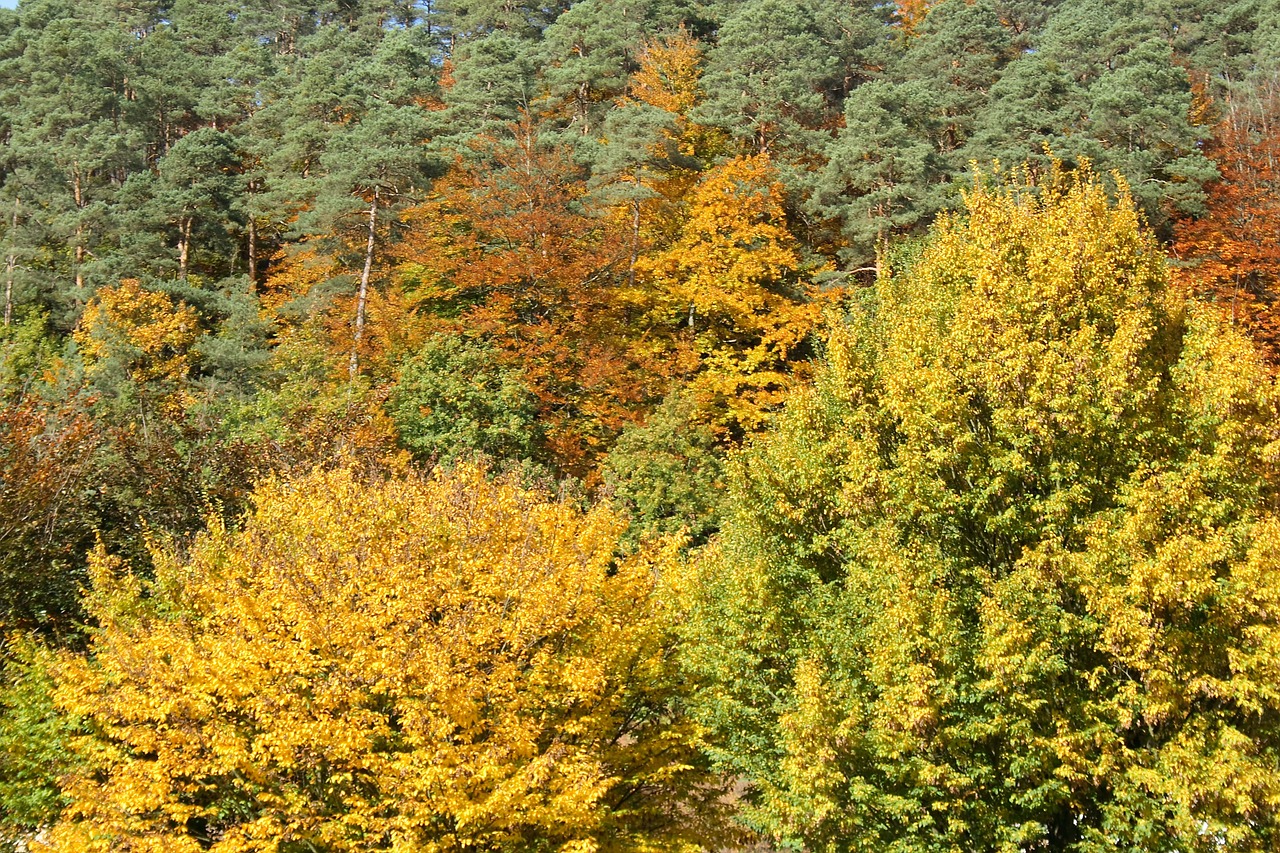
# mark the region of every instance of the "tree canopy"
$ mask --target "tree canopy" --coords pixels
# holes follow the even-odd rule
[[[1000,174],[978,176],[959,215],[945,219],[922,247],[895,255],[880,279],[837,320],[814,388],[793,394],[775,428],[735,465],[721,541],[706,556],[686,640],[691,668],[704,680],[699,707],[724,770],[753,780],[750,817],[780,838],[821,850],[893,849],[1266,850],[1276,843],[1279,752],[1275,682],[1277,623],[1276,393],[1255,350],[1215,315],[1170,290],[1162,256],[1129,200],[1111,203],[1099,177],[1053,171],[1038,187]]]
[[[816,850],[1266,850],[1276,848],[1276,369],[1279,364],[1280,0],[111,0],[21,0],[0,16],[0,841],[24,850]]]
[[[661,570],[674,566],[672,545],[652,544],[621,560],[616,555],[619,520],[603,507],[587,513],[464,466],[452,474],[363,484],[350,469],[261,484],[252,515],[234,532],[214,524],[184,555],[166,548],[154,554],[154,578],[143,578],[100,550],[91,562],[92,661],[69,660],[59,668],[56,700],[95,734],[67,788],[72,802],[49,838],[61,850],[528,850],[677,850],[714,840],[717,788],[695,752],[693,724],[682,711],[670,643],[671,616],[657,592]]]

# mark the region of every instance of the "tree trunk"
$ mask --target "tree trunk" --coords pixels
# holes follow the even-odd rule
[[[378,189],[375,189],[373,199],[369,211],[367,242],[364,264],[359,286],[352,351],[350,357],[349,376],[352,381],[358,375],[359,363],[359,347],[363,336],[368,290],[373,260],[376,228],[376,219],[379,201]]]
[[[251,295],[256,291],[257,277],[257,234],[256,221],[254,217],[250,216],[248,222],[247,230],[248,246],[248,269],[249,287]]]
[[[12,316],[12,295],[14,283],[14,273],[16,265],[16,258],[12,251],[7,256],[6,268],[5,306],[4,311],[4,327],[8,328],[11,324]]]
[[[76,300],[79,304],[84,284],[82,267],[85,259],[85,249],[83,244],[84,236],[84,230],[83,221],[77,216],[76,233],[76,243],[74,252]],[[83,210],[84,206],[83,193],[78,164],[73,167],[73,191],[75,204],[78,210]]]
[[[19,213],[20,199],[15,199],[14,207],[9,236],[10,249],[6,261],[6,276],[4,322],[6,328],[11,325],[12,315],[12,298],[17,260],[16,249],[14,244],[16,239],[16,233],[19,221]]]
[[[183,281],[187,280],[193,217],[184,217],[180,223],[179,254],[179,279]]]

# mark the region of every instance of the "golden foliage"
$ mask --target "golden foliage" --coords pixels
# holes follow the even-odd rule
[[[692,724],[680,714],[660,577],[675,567],[675,543],[646,546],[630,558],[616,555],[621,521],[602,508],[587,513],[465,467],[452,475],[364,484],[347,469],[263,484],[242,533],[215,524],[186,554],[157,547],[154,582],[143,580],[100,551],[93,559],[89,607],[98,624],[89,659],[68,659],[59,675],[58,701],[94,731],[78,747],[90,768],[65,782],[73,802],[48,842],[57,851],[231,851],[691,850],[715,834],[718,789],[698,766]]]
[[[1056,166],[1038,187],[1023,174],[978,176],[962,214],[943,220],[926,244],[891,254],[875,287],[850,300],[826,347],[826,364],[813,388],[794,394],[768,434],[740,456],[732,470],[723,536],[707,553],[687,627],[690,666],[711,681],[705,714],[729,766],[756,784],[748,818],[797,847],[816,850],[1272,850],[1280,822],[1280,690],[1280,549],[1277,389],[1247,340],[1170,289],[1166,261],[1119,178],[1119,203],[1087,167],[1069,175]]]
[[[896,0],[897,9],[895,15],[899,26],[906,35],[915,35],[920,26],[938,0]]]
[[[639,67],[631,78],[627,96],[619,100],[621,107],[633,102],[648,105],[671,114],[675,118],[672,130],[666,132],[666,141],[683,156],[705,160],[712,158],[723,149],[726,139],[724,131],[697,123],[690,118],[691,111],[705,98],[701,83],[703,68],[702,45],[682,27],[677,32],[664,38],[650,40],[642,48],[637,58]]]
[[[306,243],[302,243],[289,250],[281,249],[272,257],[268,276],[259,291],[260,303],[264,312],[273,317],[289,302],[309,294],[318,286],[340,274],[341,268],[337,260],[321,253]]]
[[[790,361],[817,324],[821,309],[805,279],[806,271],[797,242],[786,225],[783,188],[766,154],[737,157],[708,172],[691,193],[687,216],[677,242],[665,250],[641,259],[638,268],[660,289],[672,312],[678,312],[690,329],[696,328],[705,371],[694,383],[694,393],[709,405],[725,408],[724,424],[751,429],[759,425],[768,407],[778,404],[790,384]]]
[[[162,381],[177,382],[187,377],[192,367],[191,349],[201,334],[195,310],[181,302],[176,302],[167,294],[143,289],[137,279],[124,279],[118,286],[102,288],[86,309],[74,337],[91,375],[112,362],[118,362],[134,382]]]

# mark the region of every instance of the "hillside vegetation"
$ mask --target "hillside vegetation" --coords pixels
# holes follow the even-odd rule
[[[837,0],[226,0],[26,0],[0,17],[0,791],[0,844],[49,851],[565,851],[711,851],[752,846],[811,851],[1270,851],[1280,844],[1280,165],[1280,0],[948,0],[890,3]]]

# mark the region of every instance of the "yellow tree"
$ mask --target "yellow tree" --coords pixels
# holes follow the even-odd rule
[[[909,35],[914,35],[937,0],[899,0],[896,4],[897,8],[895,16],[899,26],[903,32]]]
[[[200,328],[195,310],[186,304],[174,301],[168,294],[143,289],[137,279],[124,279],[118,286],[102,288],[86,309],[75,338],[91,375],[105,371],[111,364],[122,368],[130,380],[138,383],[157,382],[177,382],[187,377],[191,368],[191,349],[199,338]]]
[[[616,209],[631,233],[633,273],[638,255],[654,246],[666,247],[677,238],[687,195],[696,184],[704,164],[713,160],[724,148],[726,137],[721,130],[697,123],[689,116],[705,96],[701,87],[703,53],[699,43],[682,28],[673,35],[648,41],[637,55],[638,68],[631,78],[627,92],[606,124],[608,140],[596,173],[614,176],[613,195],[626,201]]]
[[[672,311],[680,314],[681,322],[697,335],[704,371],[693,384],[695,396],[710,410],[720,410],[724,427],[750,429],[759,425],[767,408],[778,403],[788,386],[795,359],[816,324],[821,310],[811,291],[799,245],[786,225],[783,188],[766,154],[735,158],[708,172],[690,194],[688,214],[677,240],[665,250],[641,259],[640,268],[664,294]]]
[[[707,681],[705,716],[727,771],[751,780],[752,821],[795,849],[829,851],[1275,851],[1280,837],[1280,481],[1276,386],[1248,341],[1168,289],[1166,262],[1120,178],[1117,203],[1088,169],[1066,175],[1056,166],[1038,188],[1022,178],[983,175],[964,197],[966,214],[943,218],[925,244],[889,257],[885,272],[833,325],[824,368],[730,470],[726,518],[687,624],[690,668]]]
[[[664,135],[684,157],[704,159],[713,155],[723,147],[725,141],[723,132],[691,121],[690,114],[703,98],[701,83],[703,68],[703,56],[700,44],[683,27],[666,39],[654,39],[644,45],[637,58],[639,67],[631,78],[628,96],[620,105],[625,107],[629,103],[640,103],[663,111],[675,117],[672,128]]]
[[[59,672],[58,702],[92,731],[78,746],[88,768],[64,782],[71,803],[47,842],[56,851],[446,851],[690,851],[716,838],[722,791],[702,768],[676,690],[668,612],[657,580],[675,565],[675,543],[649,544],[627,559],[618,557],[619,520],[603,508],[587,512],[464,467],[450,475],[363,483],[349,470],[316,472],[297,480],[265,482],[240,533],[215,525],[186,552],[156,548],[154,580],[144,580],[102,553],[93,558],[89,608],[98,626],[87,658],[68,659]]]

